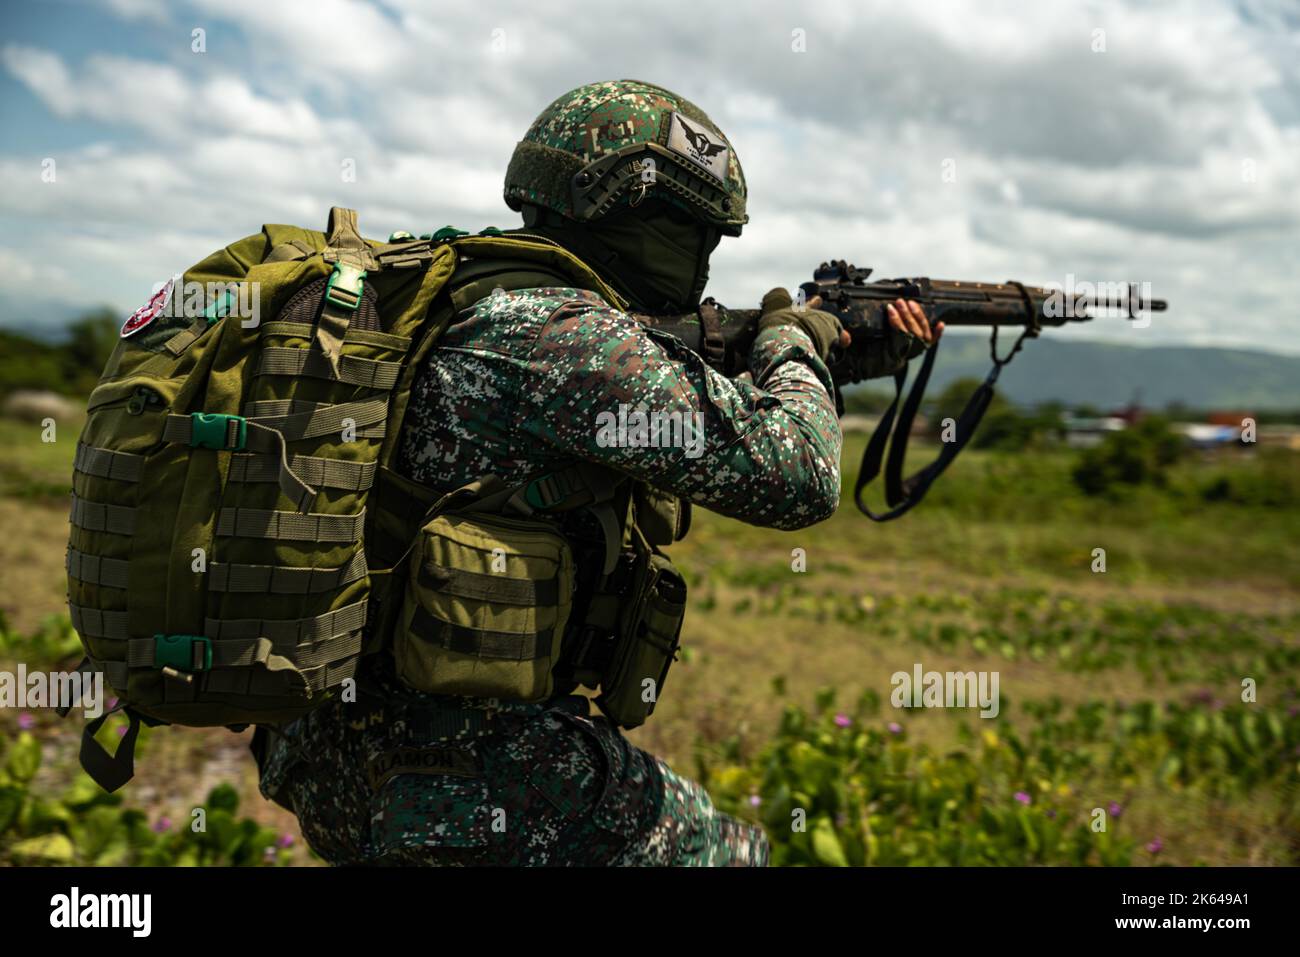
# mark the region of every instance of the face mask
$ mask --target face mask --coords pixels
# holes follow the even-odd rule
[[[601,271],[630,301],[635,311],[653,314],[672,314],[694,311],[698,306],[708,275],[708,259],[722,237],[717,229],[703,226],[675,208],[657,202],[622,210],[590,225],[545,231]]]

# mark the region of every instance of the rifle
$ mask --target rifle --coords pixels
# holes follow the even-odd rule
[[[852,338],[849,347],[834,347],[828,359],[839,414],[844,411],[841,387],[880,375],[871,368],[893,331],[886,321],[885,306],[899,298],[920,302],[930,323],[942,322],[948,327],[991,327],[990,350],[993,366],[983,383],[971,396],[956,423],[955,436],[931,463],[904,479],[901,472],[912,425],[928,383],[939,343],[928,349],[910,393],[898,411],[907,374],[906,363],[894,373],[895,398],[882,417],[865,450],[853,496],[858,508],[875,522],[896,519],[919,503],[935,480],[965,447],[990,403],[1000,371],[1019,352],[1026,338],[1036,338],[1042,328],[1092,320],[1095,310],[1122,310],[1130,320],[1168,308],[1164,300],[1142,298],[1136,282],[1106,289],[1105,296],[1067,297],[1062,290],[1033,287],[1014,281],[998,284],[913,278],[867,281],[873,270],[838,260],[818,266],[811,281],[799,286],[804,302],[819,294],[823,301],[820,309],[836,314]],[[676,336],[722,374],[734,377],[746,371],[750,349],[757,334],[759,310],[728,310],[707,298],[696,314],[668,317],[641,317],[647,324]],[[885,496],[889,511],[875,514],[862,499],[865,488],[880,474],[882,461],[885,465]],[[1020,335],[1004,358],[997,355],[998,329],[1003,326],[1021,327]]]

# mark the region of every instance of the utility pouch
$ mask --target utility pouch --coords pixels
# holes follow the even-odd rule
[[[635,571],[627,602],[622,611],[609,662],[601,681],[602,692],[596,700],[604,714],[617,725],[628,729],[640,726],[652,712],[662,691],[667,672],[675,657],[686,605],[686,582],[666,557],[648,549],[637,553]]]
[[[570,547],[554,525],[542,519],[521,519],[483,512],[440,513],[422,527],[412,552],[401,616],[394,634],[393,650],[398,678],[416,691],[527,701],[543,700],[553,693],[552,673],[573,602],[574,564]]]

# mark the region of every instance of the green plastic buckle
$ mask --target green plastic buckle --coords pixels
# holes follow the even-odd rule
[[[354,312],[359,308],[363,295],[363,281],[367,275],[366,271],[353,265],[337,262],[327,284],[326,297],[327,301],[343,309]]]
[[[216,298],[206,307],[203,315],[207,323],[211,325],[228,314],[236,299],[235,293],[227,288],[222,295]]]
[[[500,236],[504,233],[499,227],[489,226],[480,231],[478,235],[481,236]]]
[[[391,234],[388,239],[389,244],[408,241],[413,241],[416,237],[411,233],[407,231],[396,231]]]
[[[470,235],[468,231],[459,229],[449,225],[439,229],[430,235],[430,239],[435,242],[441,242],[453,239],[462,236]]]
[[[222,451],[238,451],[245,449],[247,426],[245,418],[237,415],[214,413],[191,413],[192,422],[190,446]],[[231,440],[231,431],[230,426],[232,422],[237,423],[233,444]]]
[[[170,667],[184,672],[203,671],[210,670],[212,666],[212,649],[211,640],[204,636],[155,634],[154,668]]]

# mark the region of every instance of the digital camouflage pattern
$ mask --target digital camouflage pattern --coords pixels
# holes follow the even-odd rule
[[[766,866],[769,847],[762,832],[716,811],[703,788],[676,775],[667,765],[634,746],[604,718],[587,716],[588,699],[573,695],[548,705],[511,705],[479,710],[449,700],[437,710],[394,689],[390,697],[355,703],[332,702],[286,728],[290,739],[275,747],[261,778],[264,792],[284,790],[280,797],[298,816],[303,836],[317,853],[334,865],[616,866]],[[448,725],[473,725],[454,732]]]
[[[542,288],[492,294],[476,304],[464,320],[450,327],[416,382],[400,451],[399,470],[425,485],[450,491],[489,471],[512,483],[582,459],[603,463],[723,515],[766,526],[795,530],[827,518],[838,504],[841,437],[826,369],[805,333],[791,326],[766,329],[755,340],[751,358],[752,384],[723,378],[672,336],[647,328],[584,289]],[[718,813],[704,791],[631,743],[603,717],[586,717],[586,699],[576,695],[533,706],[416,693],[395,681],[386,655],[366,659],[377,694],[359,703],[331,702],[285,729],[263,761],[262,792],[295,811],[310,845],[332,864],[764,864],[768,847],[762,831]],[[689,458],[682,447],[608,447],[597,442],[597,416],[622,405],[701,417],[703,454]]]
[[[752,385],[722,377],[676,338],[646,327],[584,290],[547,288],[500,293],[479,302],[468,319],[449,328],[414,389],[398,469],[422,484],[451,490],[488,471],[513,484],[581,458],[607,465],[720,514],[763,526],[794,530],[828,518],[838,504],[841,433],[830,393],[830,375],[805,334],[791,326],[761,332],[751,352]],[[617,413],[623,403],[634,409],[698,416],[703,428],[703,455],[691,459],[682,448],[601,446],[596,421],[601,412]]]
[[[726,149],[725,182],[720,184],[716,200],[703,205],[665,188],[661,193],[706,221],[734,229],[745,223],[746,183],[735,151],[706,114],[692,102],[659,86],[631,79],[589,84],[563,95],[541,112],[518,145],[507,170],[504,193],[507,204],[517,211],[525,203],[542,207],[574,219],[569,180],[588,163],[628,147],[653,143],[663,147],[670,139],[672,113],[679,112]],[[662,151],[652,154],[657,163],[676,162],[685,170],[700,175],[700,168],[670,152]]]

